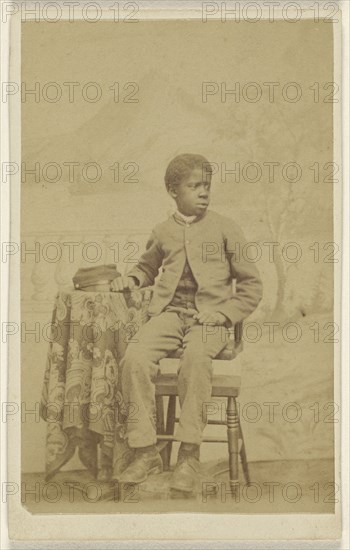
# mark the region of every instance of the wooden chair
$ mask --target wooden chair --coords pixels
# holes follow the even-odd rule
[[[242,348],[242,323],[238,323],[231,331],[230,339],[224,350],[215,358],[213,368],[214,372],[212,390],[212,397],[227,398],[226,420],[208,420],[208,425],[227,425],[227,437],[203,437],[203,442],[214,443],[228,443],[228,454],[229,468],[221,472],[229,470],[230,486],[232,494],[236,492],[238,485],[238,463],[240,454],[243,471],[246,483],[250,483],[247,459],[236,399],[240,392],[241,380],[240,374],[232,373],[235,358]],[[177,382],[177,374],[178,366],[183,350],[181,349],[168,358],[160,362],[160,372],[157,377],[156,384],[157,428],[158,447],[161,453],[165,470],[169,470],[171,456],[172,444],[175,440],[174,435],[175,423],[179,420],[176,416],[176,399],[178,395]],[[228,374],[215,374],[215,363],[226,363]],[[168,373],[162,373],[162,362],[172,362],[174,372]],[[164,397],[168,397],[168,401],[166,419],[164,419]],[[242,442],[239,451],[239,440]]]

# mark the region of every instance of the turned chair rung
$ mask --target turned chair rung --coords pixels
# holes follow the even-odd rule
[[[224,437],[208,436],[206,436],[202,438],[202,442],[215,443],[227,443],[228,439]],[[157,439],[160,441],[168,441],[175,442],[179,441],[172,435],[168,434],[157,434]]]
[[[219,425],[226,426],[227,424],[226,419],[225,421],[221,420],[209,420],[208,419],[207,424],[212,425]],[[175,423],[178,423],[179,421],[179,417],[176,417],[174,420]]]
[[[218,420],[209,420],[208,419],[207,424],[212,425],[217,425],[226,426],[227,424],[227,422],[226,421]]]

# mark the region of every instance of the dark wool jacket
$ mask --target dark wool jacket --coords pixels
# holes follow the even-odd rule
[[[155,286],[148,313],[152,316],[160,314],[171,302],[185,266],[186,256],[198,286],[195,301],[199,312],[206,310],[221,312],[229,319],[232,325],[243,320],[256,309],[262,297],[262,283],[257,269],[254,263],[247,260],[247,255],[243,248],[246,243],[243,233],[237,224],[230,219],[208,210],[204,215],[189,224],[175,214],[154,228],[146,246],[146,250],[135,267],[127,274],[137,279],[140,287],[151,286],[162,267],[161,277]],[[233,292],[232,280],[236,280],[236,288]]]

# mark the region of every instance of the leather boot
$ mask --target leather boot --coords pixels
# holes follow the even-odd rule
[[[179,450],[177,463],[170,482],[170,489],[187,493],[191,493],[196,491],[198,481],[200,465],[199,458],[199,445],[182,443]]]
[[[133,461],[131,463],[120,475],[118,481],[124,483],[141,483],[146,480],[149,475],[154,474],[162,473],[163,469],[163,465],[161,457],[155,445],[149,447],[136,449]]]

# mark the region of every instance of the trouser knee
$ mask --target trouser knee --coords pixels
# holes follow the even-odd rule
[[[189,350],[185,351],[181,362],[181,367],[183,367],[187,370],[201,370],[203,373],[203,370],[210,372],[212,368],[212,358],[206,353],[199,350]]]
[[[159,367],[152,362],[146,350],[142,350],[136,346],[131,345],[127,349],[124,357],[121,363],[122,371],[122,382],[123,384],[126,380],[135,379],[145,380],[145,378],[153,379],[156,375]]]
[[[122,367],[123,377],[126,375],[135,374],[142,371],[145,361],[142,360],[141,355],[138,351],[133,345],[129,345],[122,360],[121,365]]]

